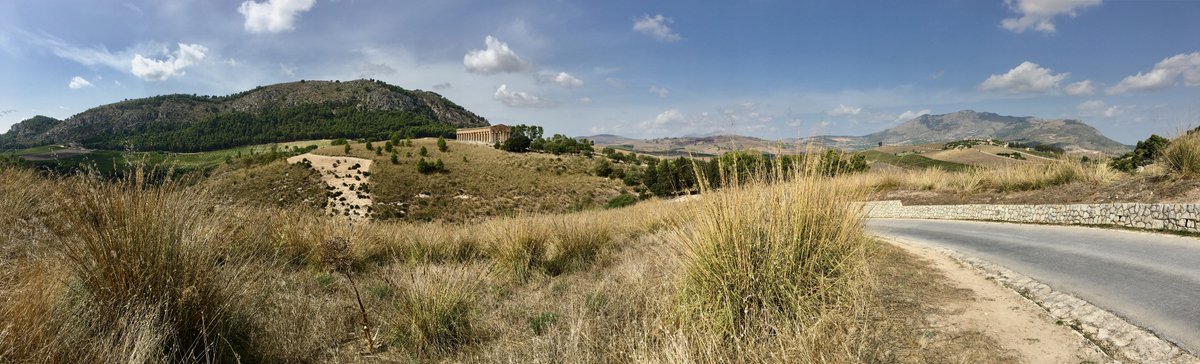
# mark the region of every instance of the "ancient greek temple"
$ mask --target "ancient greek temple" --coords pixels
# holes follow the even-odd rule
[[[458,141],[473,142],[484,143],[490,145],[498,143],[502,143],[509,138],[511,130],[509,126],[501,124],[483,127],[458,129],[456,133]]]

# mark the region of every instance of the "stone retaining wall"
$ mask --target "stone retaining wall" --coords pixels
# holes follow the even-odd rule
[[[1135,228],[1178,231],[1200,233],[1200,204],[1154,204],[1132,203],[1101,204],[1049,205],[995,205],[983,204],[961,205],[930,205],[904,206],[899,200],[867,202],[864,207],[868,218],[886,218],[945,219],[1002,221],[1030,223],[1090,225],[1114,225]]]

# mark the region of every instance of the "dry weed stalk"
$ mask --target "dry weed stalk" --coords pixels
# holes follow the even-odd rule
[[[349,240],[343,237],[336,237],[325,242],[322,246],[322,262],[333,271],[343,274],[349,282],[358,304],[362,318],[362,329],[364,338],[367,344],[366,349],[368,353],[373,352],[375,346],[373,341],[371,324],[360,294],[352,274],[352,259],[350,256],[350,244]]]

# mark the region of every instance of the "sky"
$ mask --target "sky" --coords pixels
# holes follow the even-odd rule
[[[1200,121],[1200,1],[1024,0],[791,1],[629,1],[183,0],[0,1],[0,131],[34,115],[66,118],[96,106],[128,99],[172,93],[226,95],[262,85],[300,80],[376,79],[407,88],[435,91],[496,124],[538,124],[551,133],[581,136],[604,133],[643,138],[731,133],[774,139],[822,135],[861,135],[882,130],[925,113],[939,114],[968,109],[1010,115],[1084,120],[1114,139],[1129,144],[1153,134],[1176,135]]]

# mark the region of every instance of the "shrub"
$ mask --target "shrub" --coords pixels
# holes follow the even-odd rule
[[[392,152],[390,158],[390,162],[393,164],[399,164],[398,155],[394,152]]]
[[[624,193],[612,198],[605,204],[605,208],[608,209],[618,208],[630,206],[636,204],[638,200],[636,196]]]
[[[419,150],[419,155],[423,157],[424,157],[428,156],[428,152],[425,146],[421,146]]]
[[[1186,175],[1193,175],[1200,172],[1200,133],[1194,132],[1190,132],[1171,141],[1162,152],[1160,157],[1171,170]]]
[[[441,136],[439,136],[437,140],[437,147],[440,152],[446,152],[448,151],[448,147],[445,139]]]
[[[347,144],[344,145],[344,153],[349,154],[351,150],[351,145],[347,143]]]

